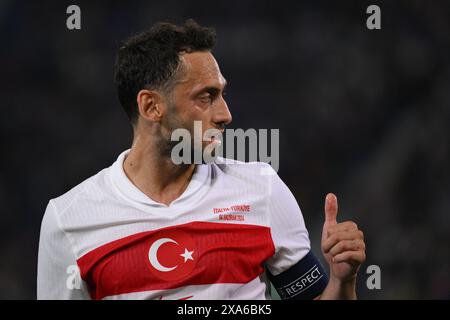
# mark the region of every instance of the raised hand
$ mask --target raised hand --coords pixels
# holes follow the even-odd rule
[[[350,221],[339,223],[337,222],[338,206],[337,198],[334,194],[330,193],[326,196],[325,203],[325,221],[323,226],[322,239],[322,251],[326,260],[330,267],[330,280],[338,280],[342,282],[347,282],[355,279],[360,266],[366,260],[364,238],[363,233],[354,222]]]

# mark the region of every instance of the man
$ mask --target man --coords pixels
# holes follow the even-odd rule
[[[38,299],[270,299],[270,280],[284,299],[354,299],[356,276],[360,265],[365,259],[365,247],[362,233],[353,222],[337,223],[337,198],[331,193],[325,199],[325,220],[322,239],[322,250],[330,267],[329,278],[311,251],[309,238],[299,206],[290,191],[270,166],[264,163],[220,162],[176,165],[170,155],[174,144],[170,136],[177,128],[185,128],[194,135],[193,121],[201,121],[203,130],[214,129],[221,131],[231,122],[231,115],[223,96],[226,82],[211,51],[215,42],[215,30],[201,27],[190,19],[182,27],[160,22],[149,30],[127,40],[119,50],[115,68],[115,81],[120,102],[130,119],[135,132],[131,149],[123,152],[115,163],[56,199],[50,200],[42,222],[38,264]],[[215,138],[203,142],[202,148],[218,142]]]

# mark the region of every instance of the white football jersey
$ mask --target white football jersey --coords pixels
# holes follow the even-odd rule
[[[257,162],[248,163],[218,159],[212,164],[197,165],[192,178],[185,192],[168,206],[154,201],[138,189],[128,178],[123,169],[123,161],[130,150],[125,150],[112,165],[86,180],[63,195],[49,201],[42,223],[39,247],[37,295],[38,299],[270,299],[270,284],[266,275],[266,268],[275,276],[288,269],[302,259],[310,250],[310,241],[301,211],[291,192],[268,164]]]

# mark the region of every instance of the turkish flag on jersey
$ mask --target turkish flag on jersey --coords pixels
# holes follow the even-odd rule
[[[81,272],[82,279],[87,283],[92,298],[97,299],[120,294],[143,291],[171,289],[189,285],[199,285],[221,283],[245,283],[249,282],[264,272],[263,262],[274,254],[274,248],[269,227],[253,225],[201,222],[193,222],[188,224],[178,225],[128,236],[103,245],[82,256],[77,262]]]

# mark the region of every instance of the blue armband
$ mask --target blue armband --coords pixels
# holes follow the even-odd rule
[[[311,300],[320,295],[328,284],[328,277],[324,269],[314,254],[310,251],[307,255],[296,264],[287,270],[275,276],[268,272],[268,276],[282,299]]]

